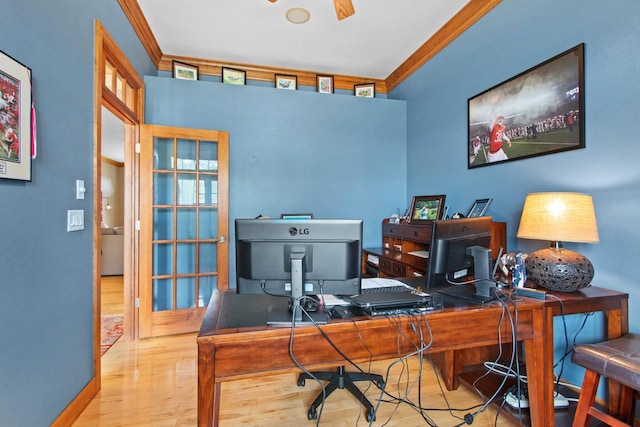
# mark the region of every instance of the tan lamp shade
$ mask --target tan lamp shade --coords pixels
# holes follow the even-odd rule
[[[527,195],[524,205],[517,236],[519,238],[565,242],[597,243],[599,239],[592,197],[587,194],[559,192],[535,193]]]
[[[542,287],[555,291],[572,292],[589,285],[594,276],[593,266],[587,258],[575,252],[562,247],[562,242],[597,243],[599,239],[592,197],[588,195],[576,193],[534,193],[527,196],[524,205],[517,237],[522,238],[552,241],[551,247],[533,252],[528,255],[525,261],[528,277]]]

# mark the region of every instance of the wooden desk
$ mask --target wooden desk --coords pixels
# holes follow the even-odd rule
[[[559,292],[547,292],[547,297],[545,301],[545,341],[552,343],[554,335],[553,317],[557,316],[602,311],[605,316],[605,336],[602,340],[614,339],[628,333],[628,294],[608,289],[591,286],[571,293]],[[553,389],[553,367],[554,361],[553,346],[549,345],[545,349],[546,354],[543,359],[545,364],[543,369],[545,373],[544,380],[546,389]],[[621,390],[620,385],[609,381],[608,396],[610,414],[617,414]],[[553,396],[550,392],[545,398],[545,405],[553,404]],[[553,416],[549,422],[553,423]]]
[[[554,316],[568,315],[601,311],[605,317],[605,323],[604,327],[605,335],[602,340],[618,338],[628,332],[628,294],[608,289],[591,286],[572,293],[547,291],[547,296],[544,302],[545,324],[545,343],[554,343]],[[458,383],[458,376],[464,370],[463,359],[470,366],[485,360],[474,360],[467,350],[446,352],[442,368],[445,378],[445,382],[449,390],[457,388]],[[543,359],[543,366],[535,372],[538,381],[544,381],[543,390],[554,390],[554,360],[553,345],[548,345],[544,348],[546,353]],[[620,388],[618,384],[609,383],[609,401],[610,413],[616,414],[620,396]],[[544,395],[545,401],[543,406],[553,405],[553,393],[549,392]],[[546,421],[547,425],[552,426],[555,422],[553,414]],[[528,282],[527,286],[535,287],[533,283]]]
[[[265,327],[267,312],[286,306],[286,300],[262,295],[238,295],[232,291],[215,293],[212,297],[197,339],[198,351],[198,426],[218,426],[221,382],[290,371],[299,371],[289,355],[290,328]],[[503,307],[495,302],[482,306],[453,306],[426,315],[433,335],[432,352],[459,350],[510,341],[511,337],[511,326],[507,320],[500,323]],[[552,341],[546,340],[545,321],[547,312],[545,302],[532,299],[522,299],[516,303],[518,312],[517,338],[524,343],[527,371],[531,373],[528,385],[533,426],[547,426],[553,418],[553,402],[539,396],[551,395],[553,383],[545,380],[545,368],[550,365],[543,359],[552,353]],[[321,328],[342,351],[356,363],[368,362],[372,354],[376,360],[398,357],[397,337],[399,327],[406,335],[415,336],[407,318],[393,324],[386,318],[362,318],[355,319],[357,326],[351,320],[332,320]],[[315,327],[300,327],[295,329],[293,352],[301,364],[312,371],[345,364],[343,358],[328,344]],[[508,303],[509,311],[515,308]]]

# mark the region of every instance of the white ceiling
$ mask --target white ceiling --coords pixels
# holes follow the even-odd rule
[[[257,65],[330,74],[385,79],[459,11],[467,4],[470,0],[352,0],[356,14],[338,22],[332,0],[279,0],[274,3],[267,0],[138,0],[139,5],[164,55],[198,58],[224,62]],[[114,141],[105,139],[107,134],[123,135],[123,129],[110,129],[111,120],[103,123],[103,154],[120,162],[118,155],[110,153]],[[308,22],[301,24],[289,23],[285,17],[286,11],[295,7],[307,8],[311,16]]]
[[[352,0],[356,14],[338,22],[332,0],[279,0],[273,4],[267,0],[137,0],[163,54],[336,74],[385,79],[466,4],[469,0]],[[292,24],[285,19],[285,12],[294,7],[302,7],[310,12],[311,18],[305,24]]]

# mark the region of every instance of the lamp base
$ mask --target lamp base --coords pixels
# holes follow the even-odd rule
[[[573,251],[562,248],[551,247],[533,252],[526,259],[526,266],[528,277],[540,286],[553,291],[572,292],[588,286],[593,278],[594,274],[594,269],[590,261],[585,257]]]

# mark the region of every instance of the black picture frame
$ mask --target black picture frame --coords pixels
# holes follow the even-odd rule
[[[578,149],[585,148],[584,125],[584,44],[580,44],[491,88],[468,99],[468,169]]]
[[[375,96],[375,83],[365,83],[361,84],[358,84],[354,85],[354,95],[357,97],[374,98]]]
[[[173,60],[172,63],[172,74],[173,78],[180,79],[196,81],[199,79],[199,67],[197,66]]]
[[[297,90],[297,76],[293,75],[275,74],[274,79],[275,88],[279,89],[288,90]]]
[[[232,68],[228,67],[222,67],[221,72],[221,76],[222,82],[226,84],[241,85],[246,85],[246,71]]]
[[[442,215],[444,210],[445,199],[445,195],[431,195],[427,196],[413,196],[409,217],[407,219],[407,223],[418,224],[428,223],[432,221],[442,219]]]
[[[493,199],[491,198],[486,198],[482,199],[477,199],[473,204],[469,210],[467,214],[467,218],[474,217],[480,217],[485,215],[485,213]]]
[[[3,135],[0,141],[0,178],[23,181],[32,181],[32,144],[36,144],[33,140],[32,129],[33,121],[31,75],[31,69],[0,50],[0,91],[3,103],[2,110],[4,116],[3,127]]]
[[[322,93],[327,93],[331,94],[334,93],[334,76],[330,75],[316,75],[316,88],[317,92]]]

